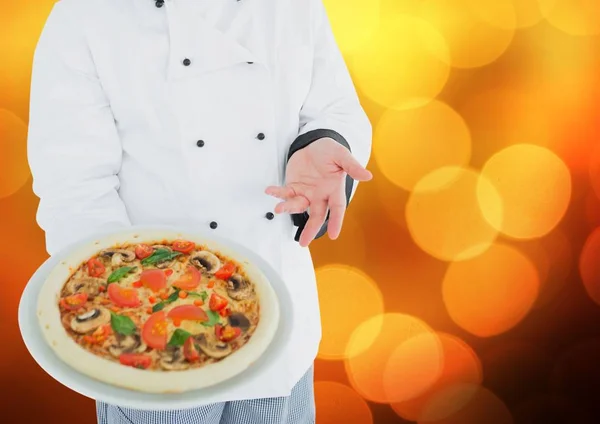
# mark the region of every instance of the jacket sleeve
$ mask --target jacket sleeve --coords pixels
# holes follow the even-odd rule
[[[288,161],[295,152],[324,137],[332,138],[349,149],[360,164],[366,166],[370,157],[372,138],[372,128],[368,118],[361,105],[343,57],[336,43],[322,0],[312,0],[313,55],[313,65],[311,85],[300,114],[300,129],[298,137],[291,144],[287,158]],[[297,242],[310,214],[306,212],[301,214],[292,214],[293,224],[299,227],[294,237]],[[347,176],[346,181],[346,196],[348,205],[356,190],[357,182]],[[320,237],[326,234],[328,219],[316,236]]]
[[[80,22],[70,15],[69,2],[58,2],[54,7],[45,25],[37,45],[34,57],[31,88],[29,129],[27,147],[28,159],[33,178],[33,190],[40,200],[36,216],[38,224],[45,232],[47,252],[52,255],[69,245],[96,232],[130,226],[125,206],[118,194],[119,180],[117,175],[120,169],[122,152],[120,141],[110,106],[101,86]]]

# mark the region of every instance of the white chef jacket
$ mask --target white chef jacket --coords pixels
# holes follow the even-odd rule
[[[335,41],[321,0],[164,0],[61,0],[53,8],[36,47],[32,80],[28,153],[35,194],[40,198],[37,220],[46,235],[47,252],[52,255],[75,241],[100,231],[125,228],[131,225],[169,225],[211,229],[220,236],[231,238],[260,254],[282,275],[294,301],[294,328],[285,355],[270,364],[262,375],[242,383],[222,401],[287,395],[316,357],[321,331],[315,276],[310,253],[294,239],[307,216],[269,215],[279,201],[263,193],[268,185],[283,185],[288,153],[326,135],[347,146],[364,167],[370,159],[371,125],[361,107],[347,69]],[[357,185],[346,191],[350,200]]]

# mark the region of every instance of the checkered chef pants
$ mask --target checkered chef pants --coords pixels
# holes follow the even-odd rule
[[[99,401],[96,407],[98,419],[98,424],[315,424],[314,382],[313,367],[311,367],[295,386],[288,397],[271,398],[225,402],[212,404],[189,409],[161,411],[139,410],[110,405]]]

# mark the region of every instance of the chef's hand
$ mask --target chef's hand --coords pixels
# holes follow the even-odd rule
[[[336,239],[340,234],[346,206],[345,184],[346,174],[358,181],[369,181],[373,175],[359,164],[348,149],[330,138],[322,138],[295,152],[289,160],[286,170],[286,187],[271,186],[266,189],[266,193],[284,200],[276,206],[275,213],[288,213],[292,214],[305,212],[310,207],[310,216],[299,240],[301,246],[305,247],[314,239],[325,222],[328,209],[330,213],[327,229],[330,239]]]

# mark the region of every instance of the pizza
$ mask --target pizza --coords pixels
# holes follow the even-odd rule
[[[40,321],[46,331],[51,328],[42,311],[51,309],[60,324],[54,319],[52,328],[47,337],[57,353],[72,366],[72,357],[78,349],[79,361],[94,359],[95,369],[80,363],[75,366],[93,377],[131,388],[132,382],[117,377],[127,370],[153,376],[162,375],[165,380],[174,374],[185,375],[213,368],[214,381],[222,380],[216,373],[216,367],[246,348],[261,325],[262,316],[261,291],[267,293],[264,279],[250,265],[206,244],[182,238],[163,239],[118,243],[96,250],[72,263],[65,278],[63,266],[63,280],[53,298],[54,304],[40,298]],[[262,342],[227,368],[241,369],[249,365],[265,347],[265,335],[259,336]],[[163,388],[172,391],[186,390],[176,386],[182,379],[173,377]],[[148,391],[144,378],[138,376],[133,388]],[[188,383],[189,389],[209,385],[204,382],[193,385]],[[55,339],[62,331],[63,342],[59,345]],[[150,391],[159,391],[159,384]],[[74,343],[65,343],[65,337]]]

